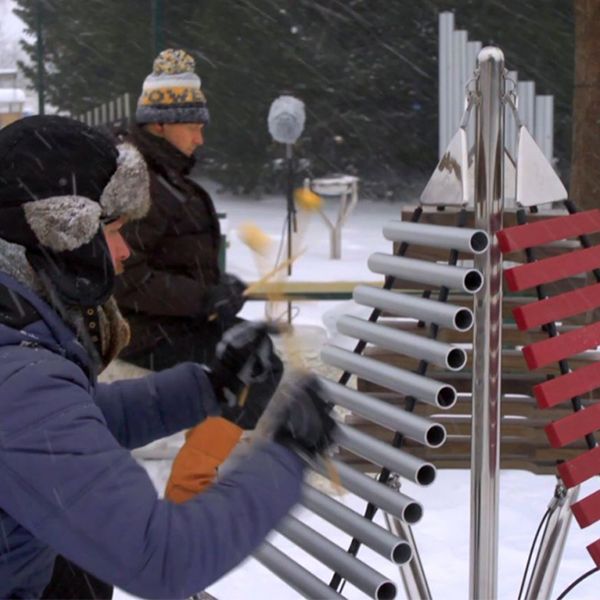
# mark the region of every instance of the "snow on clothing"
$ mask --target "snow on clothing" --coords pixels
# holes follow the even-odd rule
[[[150,173],[151,209],[143,220],[128,224],[122,231],[133,253],[127,262],[125,273],[117,279],[116,295],[119,306],[128,318],[132,329],[132,344],[131,353],[153,348],[158,341],[183,335],[193,326],[205,321],[207,315],[203,314],[207,290],[218,283],[220,275],[218,260],[220,240],[220,228],[214,205],[208,193],[187,176],[194,163],[194,159],[186,156],[167,141],[134,126],[127,140],[136,146],[146,160]]]
[[[91,373],[88,356],[72,332],[42,299],[7,275],[0,273],[0,282],[33,306],[42,318],[19,330],[0,324],[0,588],[0,597],[39,597],[50,578],[57,552],[95,575],[136,595],[151,598],[186,597],[202,589],[246,558],[299,498],[303,468],[299,457],[284,447],[270,442],[257,447],[240,467],[202,494],[180,505],[159,499],[146,473],[127,451],[190,426],[220,411],[202,367],[188,363],[140,380],[98,384]]]

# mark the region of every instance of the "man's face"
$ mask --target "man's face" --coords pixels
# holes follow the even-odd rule
[[[198,147],[204,144],[203,129],[205,125],[197,123],[175,123],[171,124],[164,124],[160,126],[162,136],[180,151],[187,156],[191,156]]]
[[[122,226],[125,224],[125,219],[122,217],[103,226],[103,231],[111,256],[114,268],[116,274],[121,274],[124,270],[123,262],[129,258],[130,254],[130,249],[120,231]]]

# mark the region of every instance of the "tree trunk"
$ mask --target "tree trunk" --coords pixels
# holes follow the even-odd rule
[[[574,200],[580,209],[600,208],[600,0],[574,0],[575,24],[575,84],[573,104],[573,140],[571,169],[570,198]]]

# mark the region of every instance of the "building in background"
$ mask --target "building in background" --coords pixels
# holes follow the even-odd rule
[[[18,72],[16,68],[0,69],[0,128],[1,128],[24,116],[26,98],[25,91],[19,88],[17,82]]]

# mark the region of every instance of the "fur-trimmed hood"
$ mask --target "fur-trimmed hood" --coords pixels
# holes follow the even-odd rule
[[[117,147],[119,154],[117,161],[117,168],[104,190],[100,199],[100,204],[105,215],[110,218],[116,218],[123,215],[129,220],[137,220],[143,218],[148,212],[150,207],[149,174],[143,156],[133,144],[123,143]]]
[[[145,162],[139,151],[131,143],[118,146],[119,155],[116,169],[102,193],[99,202],[77,195],[53,196],[32,201],[23,205],[26,221],[41,245],[56,252],[71,251],[90,242],[99,230],[103,221],[108,221],[123,217],[129,220],[140,219],[146,215],[150,206],[149,177]]]
[[[131,221],[143,217],[150,209],[150,180],[145,160],[132,144],[121,144],[118,148],[107,135],[80,122],[57,116],[39,116],[22,119],[0,130],[0,238],[25,248],[27,260],[37,274],[44,273],[54,284],[60,299],[70,305],[93,306],[104,303],[113,292],[114,274],[111,256],[102,232],[102,224],[123,217]]]

